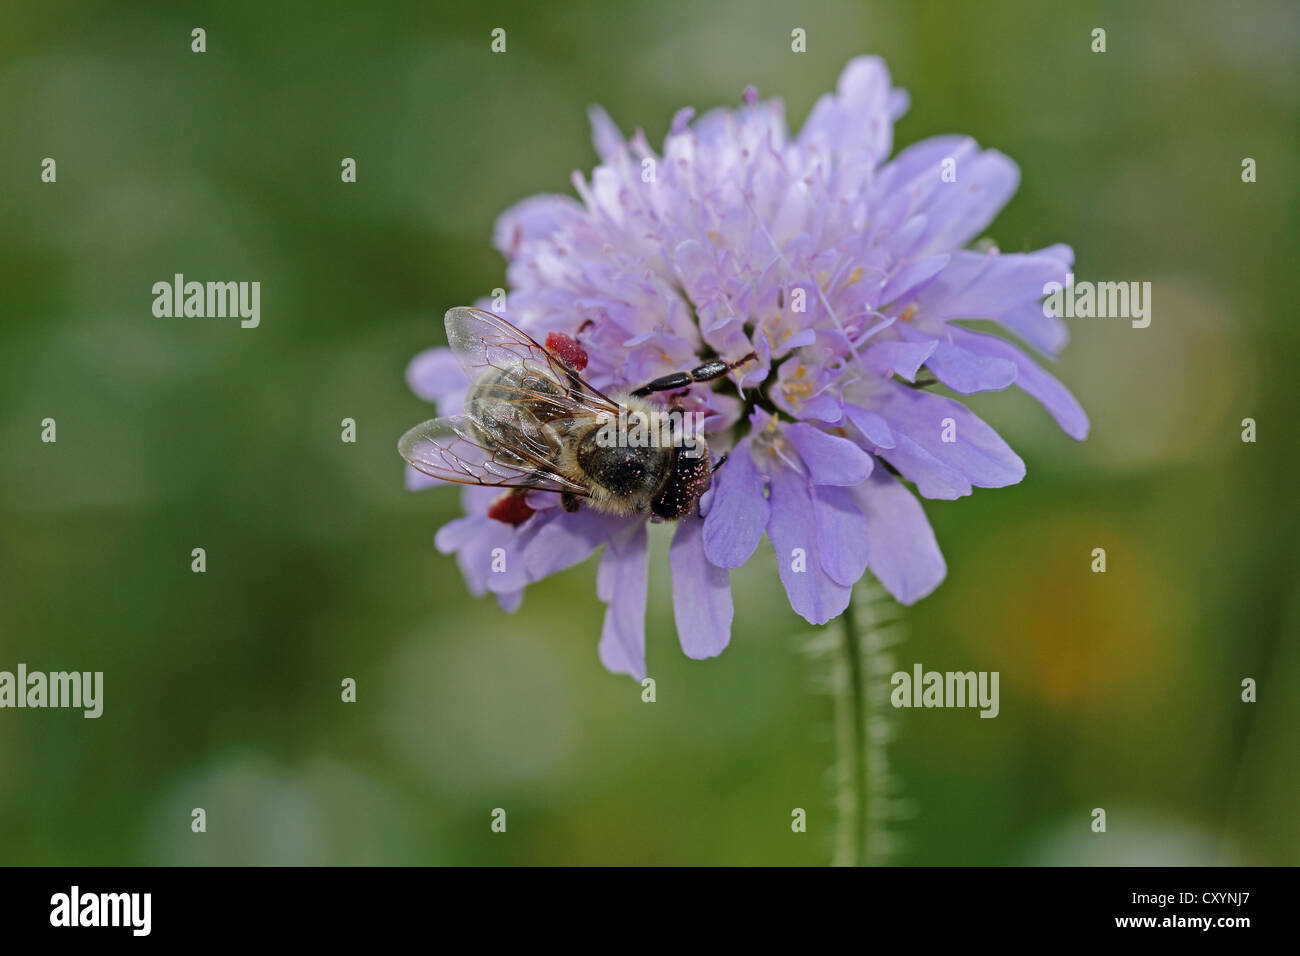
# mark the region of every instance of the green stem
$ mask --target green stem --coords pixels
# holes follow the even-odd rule
[[[843,650],[848,678],[840,682],[841,706],[837,708],[837,730],[842,758],[846,757],[850,775],[848,808],[842,823],[842,838],[849,850],[844,856],[849,866],[865,866],[867,861],[868,827],[868,806],[866,730],[867,724],[864,670],[860,637],[858,633],[854,604],[852,598],[842,616]]]

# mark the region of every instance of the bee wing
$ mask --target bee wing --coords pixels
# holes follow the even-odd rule
[[[555,472],[550,462],[522,442],[498,449],[495,453],[482,443],[473,419],[462,415],[434,419],[410,429],[398,442],[399,453],[412,467],[429,476],[451,482],[492,487],[529,489],[588,496],[587,488]]]
[[[526,333],[494,313],[471,307],[454,307],[445,314],[445,324],[449,345],[472,382],[492,370],[515,370],[520,366],[551,379],[565,397],[561,401],[556,395],[519,389],[518,399],[554,405],[561,402],[574,413],[580,409],[596,413],[618,414],[618,404],[584,380],[581,376]],[[515,376],[516,380],[524,380],[526,376]]]

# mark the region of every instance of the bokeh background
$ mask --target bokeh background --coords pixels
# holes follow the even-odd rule
[[[898,864],[1299,863],[1300,599],[1296,509],[1297,9],[1293,3],[887,3],[423,4],[159,3],[6,4],[0,36],[0,357],[0,668],[104,670],[105,714],[95,721],[68,711],[0,710],[0,863],[821,864],[831,857],[832,700],[811,692],[820,665],[801,651],[809,628],[785,605],[768,546],[732,579],[739,601],[731,647],[717,660],[692,663],[676,648],[663,537],[652,561],[649,655],[659,700],[642,704],[637,683],[602,671],[595,652],[603,608],[594,595],[594,560],[531,589],[518,615],[471,597],[431,535],[459,510],[452,490],[406,493],[394,440],[431,411],[406,389],[406,361],[442,340],[441,313],[503,284],[504,265],[489,243],[494,217],[526,195],[569,190],[569,172],[595,163],[584,114],[593,101],[660,143],[676,108],[737,104],[747,83],[784,98],[794,127],[854,54],[881,53],[914,101],[895,143],[963,131],[1019,161],[1024,185],[989,231],[1005,252],[1071,242],[1080,278],[1152,281],[1153,324],[1080,319],[1058,372],[1092,414],[1092,437],[1074,444],[1025,396],[1009,392],[973,401],[1028,463],[1021,486],[925,505],[950,566],[947,583],[907,614],[901,664],[1001,672],[1001,716],[982,721],[971,711],[895,711],[890,756],[914,815],[894,825]],[[262,281],[262,324],[153,318],[151,285],[173,276]],[[508,54],[488,53],[492,28],[507,29]],[[343,156],[358,159],[358,183],[339,182]],[[791,808],[808,809],[809,833],[791,833]],[[206,808],[208,833],[190,833],[190,808]],[[1089,572],[1092,548],[1108,549],[1108,573]],[[489,832],[492,808],[508,809],[508,833]],[[44,156],[57,158],[58,184],[39,182]],[[1090,832],[1092,807],[1108,810],[1108,833]],[[192,27],[206,28],[208,53],[190,53]],[[1258,703],[1240,702],[1242,678],[1258,680]],[[340,703],[342,678],[358,680],[358,702]],[[40,443],[44,417],[57,419],[58,444]],[[193,547],[207,549],[207,574],[190,573]],[[1108,53],[1089,52],[1095,26],[1107,29]],[[789,51],[793,27],[807,30],[808,53]],[[358,421],[357,444],[340,442],[342,418]],[[1258,443],[1242,444],[1242,418],[1258,421]],[[1245,156],[1258,160],[1258,183],[1240,181]]]

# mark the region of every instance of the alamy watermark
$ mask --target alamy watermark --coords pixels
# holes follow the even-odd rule
[[[921,663],[915,663],[912,672],[898,671],[891,676],[891,703],[895,708],[980,707],[980,718],[995,718],[999,712],[999,672],[949,672],[923,671]]]
[[[153,284],[152,291],[154,296],[153,313],[158,318],[182,317],[215,318],[239,317],[242,328],[257,328],[260,322],[260,281],[244,281],[210,282],[185,281],[183,274],[177,273],[171,283],[164,280]]]
[[[99,718],[103,710],[103,672],[28,672],[26,663],[18,663],[16,673],[0,670],[0,708],[63,708],[84,709],[84,718]]]
[[[1131,318],[1133,328],[1147,328],[1152,318],[1150,281],[1114,282],[1094,283],[1086,280],[1076,283],[1072,272],[1067,274],[1065,284],[1050,281],[1043,286],[1043,314],[1048,317],[1069,318]]]
[[[54,927],[130,927],[134,936],[148,936],[151,931],[151,892],[114,893],[83,893],[78,885],[71,885],[69,893],[56,893],[51,896],[50,925]]]

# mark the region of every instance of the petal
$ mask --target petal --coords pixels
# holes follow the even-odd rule
[[[927,498],[951,500],[971,494],[972,485],[958,470],[946,464],[905,434],[900,433],[895,436],[895,446],[891,449],[877,451],[878,455],[886,460],[906,479],[916,484],[918,493]]]
[[[870,345],[862,354],[860,360],[864,366],[879,376],[890,377],[896,374],[914,383],[919,367],[926,363],[936,347],[935,339],[921,336],[916,342],[884,341]]]
[[[594,105],[587,110],[592,129],[593,146],[602,161],[607,162],[614,158],[619,147],[624,146],[625,140],[617,126],[602,107]]]
[[[697,399],[707,417],[702,430],[707,434],[729,431],[739,421],[744,410],[744,403],[735,397],[707,388],[699,388],[692,393],[692,398]]]
[[[495,597],[502,610],[508,613],[513,613],[518,610],[522,603],[525,591],[521,589],[517,591],[506,593],[496,593]]]
[[[835,583],[822,569],[817,542],[816,525],[809,485],[806,479],[789,468],[778,467],[773,470],[771,489],[771,515],[768,526],[768,534],[776,555],[779,574],[793,609],[812,624],[821,625],[841,613],[849,603],[852,588]]]
[[[423,473],[408,464],[405,469],[405,487],[410,491],[420,491],[436,486],[446,487],[448,483]]]
[[[470,384],[464,371],[449,348],[437,347],[417,354],[407,366],[406,376],[409,387],[420,399],[438,404],[440,414],[452,414],[457,411]]]
[[[728,645],[734,611],[728,571],[715,565],[706,558],[704,546],[704,522],[696,516],[688,516],[679,520],[671,545],[669,557],[673,583],[674,617],[682,650],[688,657],[699,659],[717,656]]]
[[[678,135],[687,131],[690,122],[695,115],[695,111],[693,107],[683,107],[676,112],[670,124],[670,130],[669,135]]]
[[[969,158],[958,161],[955,166],[956,182],[943,182],[934,192],[931,203],[924,208],[928,221],[927,232],[915,254],[926,255],[958,249],[980,235],[1012,197],[1019,185],[1020,175],[1018,167],[1010,158],[995,150],[986,150]]]
[[[750,438],[745,438],[735,446],[723,468],[714,477],[711,501],[702,532],[703,548],[710,562],[721,568],[734,568],[744,564],[756,548],[768,523],[769,503],[764,494],[763,481],[750,451]]]
[[[895,272],[889,279],[881,291],[877,301],[883,304],[888,304],[911,294],[915,294],[947,265],[951,256],[945,253],[938,255],[910,261]]]
[[[833,485],[854,485],[865,479],[871,472],[873,466],[872,457],[849,439],[832,435],[813,425],[800,422],[787,426],[785,431],[807,467],[810,479],[814,484]]]
[[[868,567],[885,588],[902,604],[911,604],[933,591],[946,576],[946,565],[919,500],[883,468],[875,471],[870,479],[851,492],[865,519],[868,545]]]
[[[848,488],[825,485],[812,488],[818,550],[822,568],[835,583],[847,586],[855,584],[866,571],[868,558],[867,525]]]
[[[889,423],[897,443],[896,448],[880,453],[907,477],[917,482],[919,491],[927,497],[949,498],[970,492],[968,487],[1002,487],[1019,482],[1025,475],[1024,463],[994,430],[957,401],[897,385],[881,393],[877,407]],[[934,481],[950,486],[958,494],[934,493]]]
[[[753,345],[758,361],[751,362],[740,379],[739,386],[742,390],[746,388],[757,387],[767,380],[772,366],[772,355],[770,341],[765,331],[760,328],[755,330],[753,338]]]
[[[548,515],[535,517],[532,524],[521,535],[521,547],[530,581],[535,581],[573,566],[584,560],[598,547],[626,527],[629,519],[603,514],[584,507],[573,515],[556,508]]]
[[[964,345],[971,353],[983,353],[1013,363],[1017,369],[1016,385],[1040,403],[1070,437],[1079,440],[1086,438],[1089,430],[1089,419],[1081,405],[1063,384],[1041,368],[1017,347],[996,337],[950,326],[953,341]]]
[[[463,547],[478,533],[487,519],[481,515],[468,515],[451,521],[439,528],[435,535],[434,541],[436,549],[444,554],[451,554]]]
[[[954,253],[950,264],[917,296],[918,314],[927,319],[992,319],[1040,351],[1055,355],[1069,338],[1064,319],[1043,313],[1044,286],[1052,282],[1063,283],[1073,261],[1073,252],[1068,246],[1058,245],[1026,254],[983,253],[966,251]]]
[[[479,594],[485,589],[494,593],[509,593],[521,590],[529,583],[526,563],[520,548],[520,537],[515,528],[505,523],[476,515],[472,534],[464,537],[454,521],[441,529],[434,542],[441,550],[453,536],[461,538],[456,548],[457,561],[472,591]]]
[[[955,391],[965,394],[987,391],[997,391],[1005,389],[1015,381],[1018,371],[1014,364],[1001,359],[968,351],[959,347],[940,342],[926,365],[942,383]]]
[[[494,225],[493,245],[510,261],[518,256],[525,244],[541,239],[548,239],[559,233],[568,225],[578,222],[585,214],[583,206],[570,196],[551,194],[543,194],[530,197],[509,208],[499,216]]]
[[[923,232],[928,218],[918,213],[937,189],[948,184],[942,182],[942,167],[944,160],[950,158],[959,163],[979,150],[977,143],[969,137],[955,134],[928,138],[906,146],[887,164],[880,169],[870,187],[870,207],[876,211],[872,216],[890,230],[889,243],[896,253],[902,254],[912,247]],[[905,222],[909,223],[909,229],[901,228]]]
[[[646,676],[645,655],[645,620],[648,573],[648,552],[645,522],[638,522],[612,538],[602,555],[597,574],[597,594],[608,606],[604,620],[598,650],[601,662],[610,672],[629,674],[640,681]]]
[[[886,421],[878,414],[858,405],[846,403],[844,407],[845,417],[862,432],[867,441],[877,448],[885,449],[894,448],[895,441]]]
[[[803,146],[819,141],[835,151],[853,152],[862,151],[876,163],[883,161],[892,149],[893,122],[907,110],[906,92],[892,88],[889,72],[883,61],[879,57],[861,56],[850,61],[841,73],[835,94],[825,94],[818,100],[800,132],[798,142]]]
[[[840,421],[843,417],[843,403],[840,396],[831,392],[825,392],[802,403],[798,408],[797,412],[789,412],[805,419],[814,419],[830,423]],[[783,401],[777,405],[786,405]]]
[[[933,351],[924,364],[946,386],[964,394],[1005,389],[1015,381],[1017,374],[1017,365],[1005,359],[968,350],[943,338],[953,339],[946,328],[943,336],[936,340],[917,330],[904,327],[899,333],[911,341],[931,341],[934,345]]]

